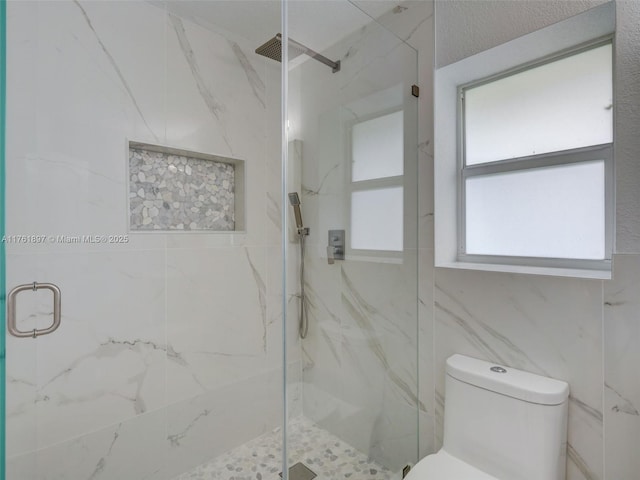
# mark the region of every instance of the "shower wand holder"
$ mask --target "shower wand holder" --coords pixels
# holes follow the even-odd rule
[[[297,234],[300,236],[308,236],[310,232],[310,229],[307,227],[300,227],[302,228],[297,228]]]

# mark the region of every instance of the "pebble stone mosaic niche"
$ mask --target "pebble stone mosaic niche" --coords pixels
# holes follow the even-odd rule
[[[242,204],[244,176],[244,161],[129,141],[129,199],[130,229],[140,231],[236,231],[244,229]]]

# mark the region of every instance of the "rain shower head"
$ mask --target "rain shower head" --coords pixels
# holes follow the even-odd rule
[[[294,209],[295,220],[296,222],[296,226],[299,232],[303,227],[302,217],[300,207],[300,201],[299,196],[297,192],[293,192],[288,194],[290,202]]]
[[[255,50],[254,52],[282,63],[282,36],[279,32],[276,36],[266,42]],[[297,48],[290,39],[289,52],[288,50],[289,61],[305,53],[305,49]]]
[[[332,68],[333,73],[340,71],[340,61],[334,62],[320,54],[301,44],[290,38],[288,40],[289,47],[288,50],[288,58],[291,60],[303,54],[305,54]],[[266,42],[255,50],[255,53],[277,61],[282,63],[282,36],[279,32],[271,39]]]

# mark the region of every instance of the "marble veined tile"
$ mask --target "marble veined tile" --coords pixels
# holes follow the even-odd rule
[[[269,326],[267,305],[265,249],[260,247],[232,247],[196,250],[172,249],[167,252],[168,297],[167,304],[167,339],[169,351],[167,366],[168,399],[170,403],[198,395],[227,383],[234,382],[270,368],[265,364]]]
[[[166,83],[171,95],[166,96],[167,116],[167,142],[170,146],[238,159],[245,161],[245,234],[221,237],[229,240],[231,245],[246,244],[255,245],[264,244],[269,199],[265,180],[267,154],[279,156],[279,151],[267,148],[267,127],[280,123],[280,110],[274,99],[279,99],[279,90],[274,90],[274,84],[266,80],[267,65],[253,51],[254,47],[241,38],[231,38],[225,33],[212,31],[168,13],[166,45],[168,66]],[[170,239],[172,245],[178,247],[196,244],[202,246],[219,246],[222,238],[214,235],[205,235],[197,239],[180,237]]]
[[[417,38],[416,32],[433,14],[433,3],[421,0],[406,0],[390,2],[382,2],[378,0],[356,0],[354,3],[374,18],[381,24],[391,31],[400,38],[410,44],[414,49],[422,49],[425,44],[421,44]]]
[[[34,452],[7,459],[7,479],[35,480],[100,479],[110,480],[123,479],[150,480],[166,480],[166,458],[164,454],[166,430],[165,411],[162,409],[125,422],[119,423]]]
[[[10,2],[9,7],[9,82],[7,166],[8,206],[7,228],[10,233],[60,235],[127,234],[126,147],[127,139],[243,158],[247,166],[247,232],[224,235],[181,236],[132,234],[127,244],[79,245],[74,243],[8,245],[8,285],[48,280],[62,287],[62,327],[53,335],[35,340],[8,339],[7,450],[20,480],[29,480],[32,473],[47,479],[105,478],[122,479],[163,479],[167,444],[165,423],[151,420],[169,404],[191,405],[211,393],[229,392],[229,383],[246,380],[238,391],[255,416],[246,413],[230,394],[211,403],[222,411],[213,424],[237,432],[220,441],[242,442],[266,431],[277,416],[282,343],[279,306],[274,305],[278,291],[266,288],[278,276],[265,239],[265,225],[277,204],[267,207],[266,156],[279,157],[279,145],[266,141],[266,125],[279,125],[279,70],[253,54],[253,46],[241,39],[202,28],[143,2]],[[50,300],[39,293],[20,299],[19,314],[22,327],[50,320]],[[185,409],[186,417],[172,416],[171,435],[179,435],[201,411]],[[270,176],[278,177],[278,162],[271,159]],[[299,357],[292,356],[292,370],[299,370]],[[299,387],[292,395],[299,405]]]
[[[393,467],[407,461],[404,454],[416,451],[418,394],[417,387],[417,322],[415,257],[407,254],[410,259],[403,263],[347,262],[330,266],[312,249],[309,264],[309,276],[310,328],[308,337],[303,341],[304,412],[328,430],[357,448],[366,452],[379,462]]]
[[[416,51],[388,30],[377,23],[372,22],[340,43],[338,54],[341,58],[342,63],[340,92],[344,100],[362,98],[380,91],[402,82],[416,83]],[[334,51],[338,47],[333,47],[330,52]]]
[[[125,234],[127,230],[122,208],[126,208],[124,148],[127,137],[157,143],[163,141],[164,123],[163,78],[165,66],[163,49],[157,47],[164,44],[163,12],[141,2],[69,2],[12,2],[8,7],[14,25],[9,33],[8,69],[15,74],[9,77],[7,118],[10,129],[7,147],[8,200],[7,232],[17,234],[72,235]],[[42,244],[28,244],[29,250],[42,249]],[[30,42],[20,42],[20,35],[28,35]],[[22,98],[32,98],[38,101],[20,102]],[[60,248],[60,244],[47,244],[48,248]],[[101,248],[114,248],[107,244]]]
[[[264,160],[261,154],[265,139],[263,134],[266,104],[265,99],[266,90],[262,63],[245,42],[231,40],[222,34],[211,31],[169,13],[167,45],[170,64],[174,67],[167,74],[168,88],[174,92],[167,100],[169,111],[176,113],[169,122],[167,134],[170,143],[179,143],[181,147],[250,161]]]
[[[640,255],[615,255],[614,260],[614,272],[613,279],[604,283],[604,362],[605,368],[604,389],[605,407],[604,411],[605,431],[604,447],[605,455],[605,478],[610,479],[636,478],[640,471],[640,459],[637,454],[637,447],[640,440],[640,377],[637,372],[640,361],[640,275]]]
[[[433,306],[434,292],[434,250],[418,249],[418,276],[419,280],[418,297],[418,364],[417,371],[419,398],[421,407],[419,420],[420,434],[419,440],[420,450],[420,458],[435,451],[435,430],[434,419],[435,413],[434,342],[434,310]]]
[[[164,318],[165,287],[164,282],[164,253],[156,251],[135,252],[102,252],[71,254],[9,255],[7,265],[7,278],[11,285],[34,282],[53,282],[61,288],[62,315],[60,328],[51,335],[30,339],[11,340],[8,344],[8,376],[12,379],[7,424],[30,426],[33,417],[37,420],[37,447],[42,448],[124,420],[165,405],[165,360],[166,352]],[[18,300],[18,322],[24,330],[35,327],[34,321],[43,326],[51,322],[51,297],[40,292],[24,292]],[[34,352],[25,341],[38,345]],[[14,403],[16,393],[21,396],[19,402]],[[9,446],[14,438],[9,435]]]
[[[437,412],[441,417],[444,394],[444,367],[446,359],[456,352],[567,381],[571,388],[568,431],[568,479],[603,479],[602,441],[603,437],[602,390],[602,285],[600,281],[436,269],[435,294],[435,356]]]
[[[271,430],[280,424],[283,398],[282,393],[282,370],[277,369],[210,390],[205,394],[171,405],[167,409],[167,457],[170,477],[183,473]]]

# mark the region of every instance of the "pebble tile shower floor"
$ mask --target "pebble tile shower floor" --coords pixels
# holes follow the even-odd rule
[[[307,419],[300,418],[290,422],[288,447],[291,463],[302,462],[317,474],[316,480],[394,480],[401,477],[380,466],[352,447],[335,436],[320,428]],[[281,469],[281,430],[277,429],[236,448],[193,470],[176,477],[175,480],[278,480]]]

